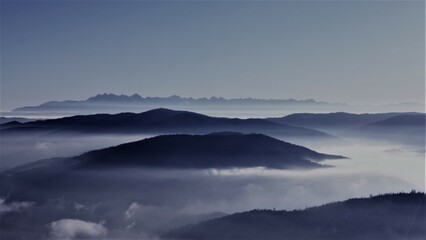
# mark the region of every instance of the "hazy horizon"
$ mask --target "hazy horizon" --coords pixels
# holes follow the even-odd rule
[[[233,98],[315,99],[319,101],[355,104],[387,104],[405,102],[424,103],[424,77],[424,29],[425,23],[424,2],[353,1],[345,2],[322,1],[304,2],[160,2],[142,1],[120,2],[92,1],[88,2],[76,1],[1,1],[1,111],[54,100],[83,99],[104,92],[130,95],[136,92],[144,96],[164,96],[177,95],[196,98],[214,96]]]
[[[301,112],[320,113],[339,112],[343,112],[359,114],[366,113],[397,112],[425,112],[425,104],[413,102],[394,102],[386,104],[354,104],[343,102],[327,102],[312,98],[300,99],[286,98],[288,99],[270,98],[254,98],[250,97],[236,98],[224,98],[221,96],[212,96],[196,98],[189,96],[169,95],[171,96],[155,96],[141,95],[137,93],[129,94],[99,93],[99,94],[80,99],[52,99],[48,101],[19,107],[11,109],[1,109],[0,113],[2,117],[46,118],[71,116],[77,114],[113,113],[128,112],[133,112],[137,113],[159,108],[166,108],[174,110],[193,111],[211,116],[247,118],[254,117],[278,117]],[[86,104],[92,103],[88,99],[95,97],[105,97],[102,95],[108,95],[130,97],[137,95],[145,100],[132,105],[130,102],[111,101],[108,105],[98,106],[94,105],[87,110],[76,107],[72,110],[65,107],[67,101],[80,102]],[[183,99],[215,101],[215,98],[224,100],[261,101],[255,105],[251,105],[247,102],[237,104],[230,102],[217,103],[213,102],[207,104],[194,102],[183,105],[178,100],[174,106],[172,102],[166,103],[148,104],[149,98],[154,98],[165,99],[171,97],[179,97]],[[57,109],[21,110],[22,108],[42,106],[51,102],[63,102],[64,106]],[[293,105],[289,102],[288,103],[282,102],[280,104],[264,102],[263,101],[296,101],[305,105]],[[326,104],[319,108],[314,104]]]

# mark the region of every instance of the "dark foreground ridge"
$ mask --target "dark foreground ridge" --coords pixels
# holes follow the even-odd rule
[[[12,169],[7,172],[25,172],[29,169],[41,170],[56,167],[63,168],[67,166],[79,169],[95,169],[107,167],[130,167],[137,166],[144,167],[189,169],[206,168],[229,168],[260,167],[284,169],[301,168],[307,169],[325,167],[316,162],[327,159],[340,159],[345,157],[319,153],[304,147],[285,142],[262,134],[246,134],[226,132],[203,135],[164,135],[99,150],[92,151],[76,157],[56,160],[44,160]]]
[[[321,239],[390,239],[394,240],[407,239],[417,240],[426,239],[426,195],[422,193],[413,192],[409,193],[387,194],[368,198],[352,199],[342,202],[332,203],[303,210],[289,211],[255,210],[235,214],[174,230],[164,236],[168,239],[214,239],[218,240],[245,239],[259,239],[270,240],[287,239],[291,240],[296,239],[314,240]]]

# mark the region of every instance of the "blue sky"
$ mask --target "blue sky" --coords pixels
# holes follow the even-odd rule
[[[349,1],[257,2],[194,2],[88,1],[1,1],[1,107],[3,111],[24,105],[34,105],[50,100],[83,99],[98,93],[139,94],[143,96],[166,96],[175,94],[190,97],[220,96],[230,98],[238,97],[315,99],[324,101],[360,104],[378,104],[404,102],[424,102],[425,80],[425,12],[424,2]]]

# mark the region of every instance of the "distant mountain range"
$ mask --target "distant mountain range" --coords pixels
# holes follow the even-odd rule
[[[335,113],[327,113],[321,114],[307,113],[293,114],[279,118],[268,118],[267,120],[277,123],[318,130],[334,134],[341,137],[360,137],[372,139],[388,141],[413,145],[417,145],[424,148],[426,129],[426,115],[423,113],[410,112],[394,113],[360,114],[356,114],[341,112]]]
[[[192,112],[184,111],[177,111],[166,109],[155,109],[141,113],[100,114],[90,115],[84,115],[23,123],[14,122],[0,125],[3,134],[30,133],[47,133],[51,134],[74,133],[94,133],[98,134],[109,133],[132,134],[153,134],[176,133],[201,134],[226,131],[249,133],[261,133],[269,135],[285,137],[317,138],[330,139],[335,139],[336,137],[319,131],[298,127],[294,127],[283,124],[276,123],[263,119],[248,119],[226,118],[212,117]]]
[[[355,128],[348,131],[345,135],[357,136],[362,137],[367,137],[371,139],[391,140],[395,142],[399,142],[412,145],[416,145],[420,147],[424,151],[425,144],[426,140],[426,117],[425,113],[420,115],[402,115],[396,116]]]
[[[288,211],[256,210],[231,215],[203,222],[174,230],[165,235],[164,239],[187,240],[213,240],[250,239],[278,240],[285,239],[292,240],[303,239],[307,240],[328,239],[353,239],[374,240],[379,239],[398,240],[403,239],[418,240],[426,238],[426,194],[413,192],[411,193],[387,194],[368,198],[352,199],[342,202],[332,203],[303,210]]]
[[[0,124],[2,124],[15,121],[18,122],[23,123],[33,121],[35,121],[35,119],[22,118],[18,117],[17,118],[13,117],[0,117]]]
[[[425,116],[425,113],[407,112],[374,113],[357,114],[342,112],[337,112],[333,113],[301,113],[293,114],[278,118],[268,118],[270,121],[282,124],[301,127],[316,129],[318,130],[347,129],[359,127],[395,117],[406,116],[405,118],[411,118],[412,115],[417,116],[412,118],[420,118]],[[394,127],[398,126],[402,124],[410,124],[410,122],[399,121]],[[417,126],[422,122],[417,122],[416,125]]]
[[[311,99],[302,100],[288,99],[268,99],[242,98],[226,99],[222,97],[198,98],[186,97],[182,97],[175,95],[168,97],[143,97],[137,94],[130,95],[132,96],[110,94],[104,93],[82,100],[50,101],[37,106],[26,106],[14,109],[14,113],[23,112],[33,113],[42,112],[55,112],[62,113],[71,112],[102,113],[100,112],[114,113],[126,111],[137,112],[143,110],[162,107],[169,108],[174,108],[178,107],[187,110],[194,110],[195,107],[231,107],[235,108],[248,107],[265,107],[283,109],[301,109],[309,111],[358,111],[361,109],[382,109],[386,111],[418,111],[424,111],[424,105],[420,104],[410,103],[393,104],[377,106],[355,106],[343,103],[333,103],[318,101]]]
[[[407,128],[421,128],[426,126],[426,115],[424,114],[402,114],[371,123],[365,126],[365,128],[391,128],[393,129],[397,127],[400,128],[402,127]]]
[[[208,105],[247,105],[260,104],[264,105],[271,104],[293,104],[300,105],[307,104],[326,105],[332,103],[323,102],[319,102],[312,99],[303,100],[287,99],[267,99],[245,98],[226,99],[222,97],[198,98],[194,98],[190,97],[188,98],[175,95],[168,97],[143,97],[137,94],[134,94],[130,96],[103,93],[89,98],[85,100],[76,101],[72,100],[60,101],[50,101],[37,106],[28,106],[15,109],[12,111],[71,111],[102,107],[113,107],[138,105],[157,106],[176,106],[197,105],[201,106]],[[346,105],[344,104],[336,104],[339,105]]]

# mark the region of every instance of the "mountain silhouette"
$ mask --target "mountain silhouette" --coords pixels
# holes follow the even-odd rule
[[[341,129],[346,130],[352,128],[359,127],[394,117],[403,115],[410,116],[420,116],[424,114],[420,113],[416,113],[412,112],[406,113],[375,113],[357,114],[342,112],[337,112],[335,113],[302,113],[292,114],[284,117],[278,118],[268,118],[268,120],[278,123],[301,127],[316,129],[320,130]]]
[[[419,115],[415,115],[403,114],[405,115],[400,115],[389,118],[379,121],[371,123],[363,127],[368,128],[376,128],[374,127],[381,128],[388,128],[386,127],[395,128],[419,128],[417,127],[424,128],[426,125],[426,115],[423,114]]]
[[[393,117],[383,120],[375,122],[359,127],[352,129],[345,134],[358,137],[365,137],[373,139],[383,140],[403,143],[404,144],[415,145],[420,147],[420,149],[424,149],[425,144],[426,124],[426,115],[423,114],[419,115],[401,115]]]
[[[424,193],[411,192],[413,193],[386,194],[368,198],[352,199],[342,202],[332,203],[303,210],[288,211],[256,210],[234,214],[173,230],[164,236],[165,239],[184,239],[188,240],[197,239],[214,239],[218,240],[245,239],[262,239],[266,240],[299,239],[311,240],[316,239],[363,239],[367,240],[386,239],[398,240],[403,239],[426,239],[426,197]]]
[[[220,106],[227,105],[263,105],[274,104],[297,105],[338,106],[345,106],[345,104],[340,104],[321,102],[310,99],[303,100],[287,99],[268,99],[242,98],[226,99],[222,97],[199,98],[185,97],[174,95],[167,97],[143,97],[137,94],[134,94],[130,96],[104,93],[89,98],[85,100],[75,101],[77,100],[51,101],[35,106],[27,106],[14,109],[15,112],[24,111],[33,112],[42,111],[73,111],[88,110],[98,108],[112,108],[120,106],[152,106],[162,107],[169,106],[185,106],[189,105],[196,106],[201,106],[216,105]]]
[[[29,129],[33,130],[39,128],[41,132],[58,133],[68,132],[85,133],[106,133],[139,134],[143,133],[148,134],[180,133],[197,134],[204,134],[212,132],[225,131],[229,131],[247,133],[261,133],[276,136],[298,137],[321,138],[334,139],[334,136],[315,130],[291,126],[275,123],[262,119],[246,119],[230,118],[212,117],[192,112],[184,111],[177,111],[166,109],[156,109],[140,113],[101,114],[89,115],[81,115],[56,119],[43,120],[30,122],[14,127],[3,129],[2,133],[24,132]]]
[[[136,94],[134,94],[130,96],[125,95],[121,95],[109,94],[105,93],[103,94],[99,94],[95,96],[91,97],[90,97],[85,101],[90,102],[133,102],[142,101],[143,99],[140,95]]]
[[[21,127],[23,123],[22,123],[18,121],[14,120],[15,121],[12,121],[0,124],[0,129],[5,129],[10,128]]]
[[[18,122],[23,123],[27,122],[34,121],[34,119],[25,118],[17,117],[0,117],[0,124],[4,124],[10,122]]]
[[[314,111],[319,112],[342,111],[353,111],[357,112],[364,111],[370,111],[374,112],[383,111],[424,111],[424,104],[412,103],[404,103],[381,105],[365,105],[359,106],[342,103],[338,103],[319,101],[312,99],[304,99],[300,100],[294,99],[276,99],[242,98],[226,98],[213,96],[209,97],[194,98],[190,97],[183,97],[176,95],[165,97],[156,97],[142,96],[138,94],[129,95],[104,93],[82,100],[49,101],[35,106],[25,106],[14,109],[12,112],[26,112],[27,114],[40,113],[77,114],[87,113],[91,114],[98,113],[116,113],[125,111],[136,112],[143,110],[155,108],[178,108],[192,111],[199,109],[235,109],[236,111],[248,108],[274,109],[281,111],[285,109],[293,111],[296,109],[309,112]]]
[[[313,168],[322,166],[314,162],[329,159],[338,159],[344,157],[317,153],[307,148],[282,141],[260,134],[220,133],[219,134],[197,135],[172,135],[160,136],[132,143],[124,144],[119,146],[88,153],[80,157],[85,160],[85,164],[97,166],[112,165],[136,165],[152,167],[193,168],[219,168],[242,167],[295,168]]]
[[[306,170],[327,167],[319,162],[326,159],[341,159],[345,157],[319,153],[304,147],[281,141],[264,135],[256,134],[220,133],[205,135],[164,135],[103,149],[92,151],[73,157],[45,159],[26,164],[0,172],[0,196],[8,195],[20,199],[29,198],[42,201],[46,199],[64,196],[72,198],[75,193],[92,192],[96,189],[103,188],[102,195],[98,198],[109,198],[114,192],[133,191],[141,184],[138,180],[126,175],[130,173],[138,175],[138,172],[173,170],[193,170],[259,167],[282,169],[302,169]],[[111,178],[111,173],[119,175]],[[89,193],[88,198],[94,198]]]
[[[76,157],[51,160],[43,160],[8,170],[7,173],[31,172],[35,168],[37,174],[40,171],[52,171],[56,169],[92,169],[116,167],[133,167],[137,166],[145,167],[185,169],[212,168],[228,168],[261,167],[283,169],[302,168],[306,169],[324,167],[317,162],[327,159],[342,159],[342,156],[322,154],[304,147],[278,140],[262,134],[246,134],[226,132],[203,135],[164,135],[103,149],[88,152]]]

